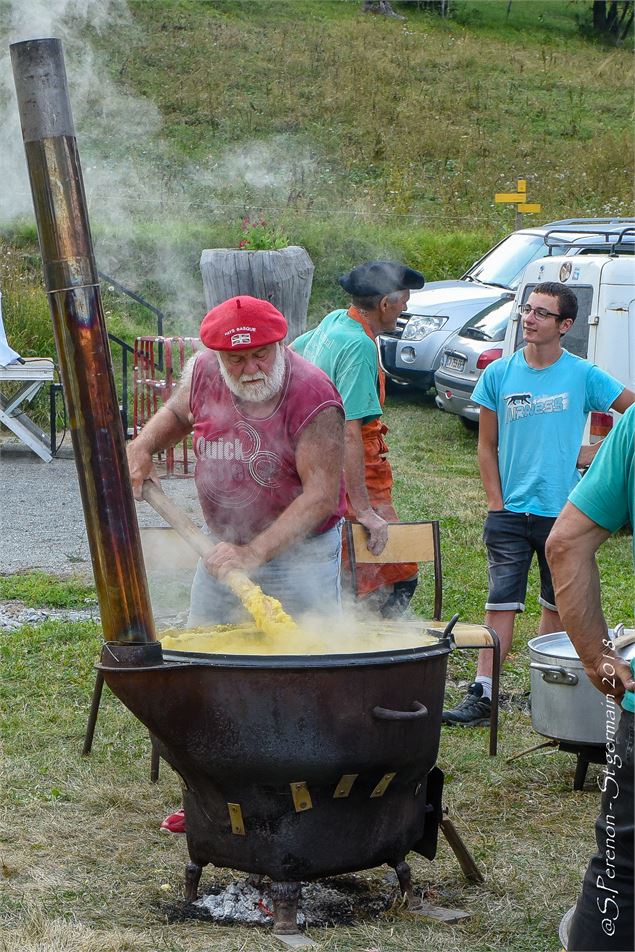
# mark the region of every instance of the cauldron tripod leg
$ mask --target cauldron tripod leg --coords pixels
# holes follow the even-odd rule
[[[192,861],[186,865],[184,878],[185,884],[185,898],[187,902],[195,902],[198,897],[198,888],[202,872],[203,866]]]
[[[301,882],[288,882],[274,881],[272,884],[274,929],[274,934],[285,935],[290,935],[298,932],[297,917],[297,909],[301,891]]]
[[[413,887],[412,880],[411,867],[404,859],[395,865],[394,869],[398,879],[401,892],[405,898],[410,909],[417,909],[421,904],[420,898],[416,896]]]
[[[471,882],[478,884],[484,883],[484,878],[453,823],[449,818],[447,814],[447,808],[443,809],[443,818],[439,825],[448,843],[453,851],[466,878]]]

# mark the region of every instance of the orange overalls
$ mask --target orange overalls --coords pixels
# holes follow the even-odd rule
[[[379,417],[361,426],[365,461],[365,481],[370,503],[373,509],[387,522],[399,522],[398,517],[392,503],[393,476],[390,464],[387,459],[388,449],[384,436],[389,430]],[[361,564],[356,565],[357,577],[357,594],[361,596],[368,594],[383,586],[387,586],[399,581],[407,580],[417,576],[418,568],[417,563],[395,563]],[[366,334],[375,342],[375,338],[367,323],[357,309],[352,306],[347,311],[349,317],[361,324]],[[382,408],[385,401],[385,375],[378,361],[379,401]],[[346,518],[355,520],[356,516],[347,494],[346,500],[347,504]],[[346,564],[346,544],[343,538],[343,564]]]

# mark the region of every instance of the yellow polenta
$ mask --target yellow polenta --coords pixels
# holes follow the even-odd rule
[[[398,650],[435,644],[439,639],[425,631],[424,623],[400,627],[394,624],[383,624],[377,621],[375,630],[367,624],[357,626],[349,621],[330,619],[321,627],[315,621],[293,629],[279,627],[275,630],[266,632],[257,630],[253,625],[222,625],[208,629],[170,630],[161,634],[160,639],[165,649],[200,653],[241,655],[305,655],[342,654]]]
[[[275,635],[297,629],[297,624],[284,610],[281,603],[277,599],[267,595],[257,586],[250,583],[238,586],[233,584],[232,589],[254,620],[256,629],[266,634]]]

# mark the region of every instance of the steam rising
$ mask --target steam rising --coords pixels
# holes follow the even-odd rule
[[[0,32],[4,41],[0,64],[0,115],[4,134],[0,165],[2,188],[0,195],[0,226],[34,219],[8,46],[22,40],[55,36],[62,40],[98,268],[134,290],[144,291],[152,303],[161,303],[168,317],[168,333],[192,334],[205,309],[198,263],[201,250],[211,246],[202,226],[200,245],[189,242],[187,255],[178,247],[181,225],[238,220],[250,204],[256,208],[287,194],[293,182],[304,178],[312,163],[307,154],[299,154],[282,135],[268,145],[258,142],[241,149],[231,148],[198,166],[175,154],[163,136],[160,112],[152,102],[132,95],[114,85],[101,53],[91,46],[88,37],[101,35],[111,27],[125,24],[127,37],[133,41],[137,29],[124,0],[16,0],[0,7]]]

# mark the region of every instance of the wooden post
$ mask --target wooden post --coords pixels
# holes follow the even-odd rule
[[[299,246],[290,246],[284,249],[253,251],[230,249],[206,249],[201,254],[200,265],[207,307],[211,308],[225,300],[240,294],[244,294],[268,300],[284,314],[289,326],[288,339],[289,343],[306,330],[307,316],[314,266],[307,252]]]

